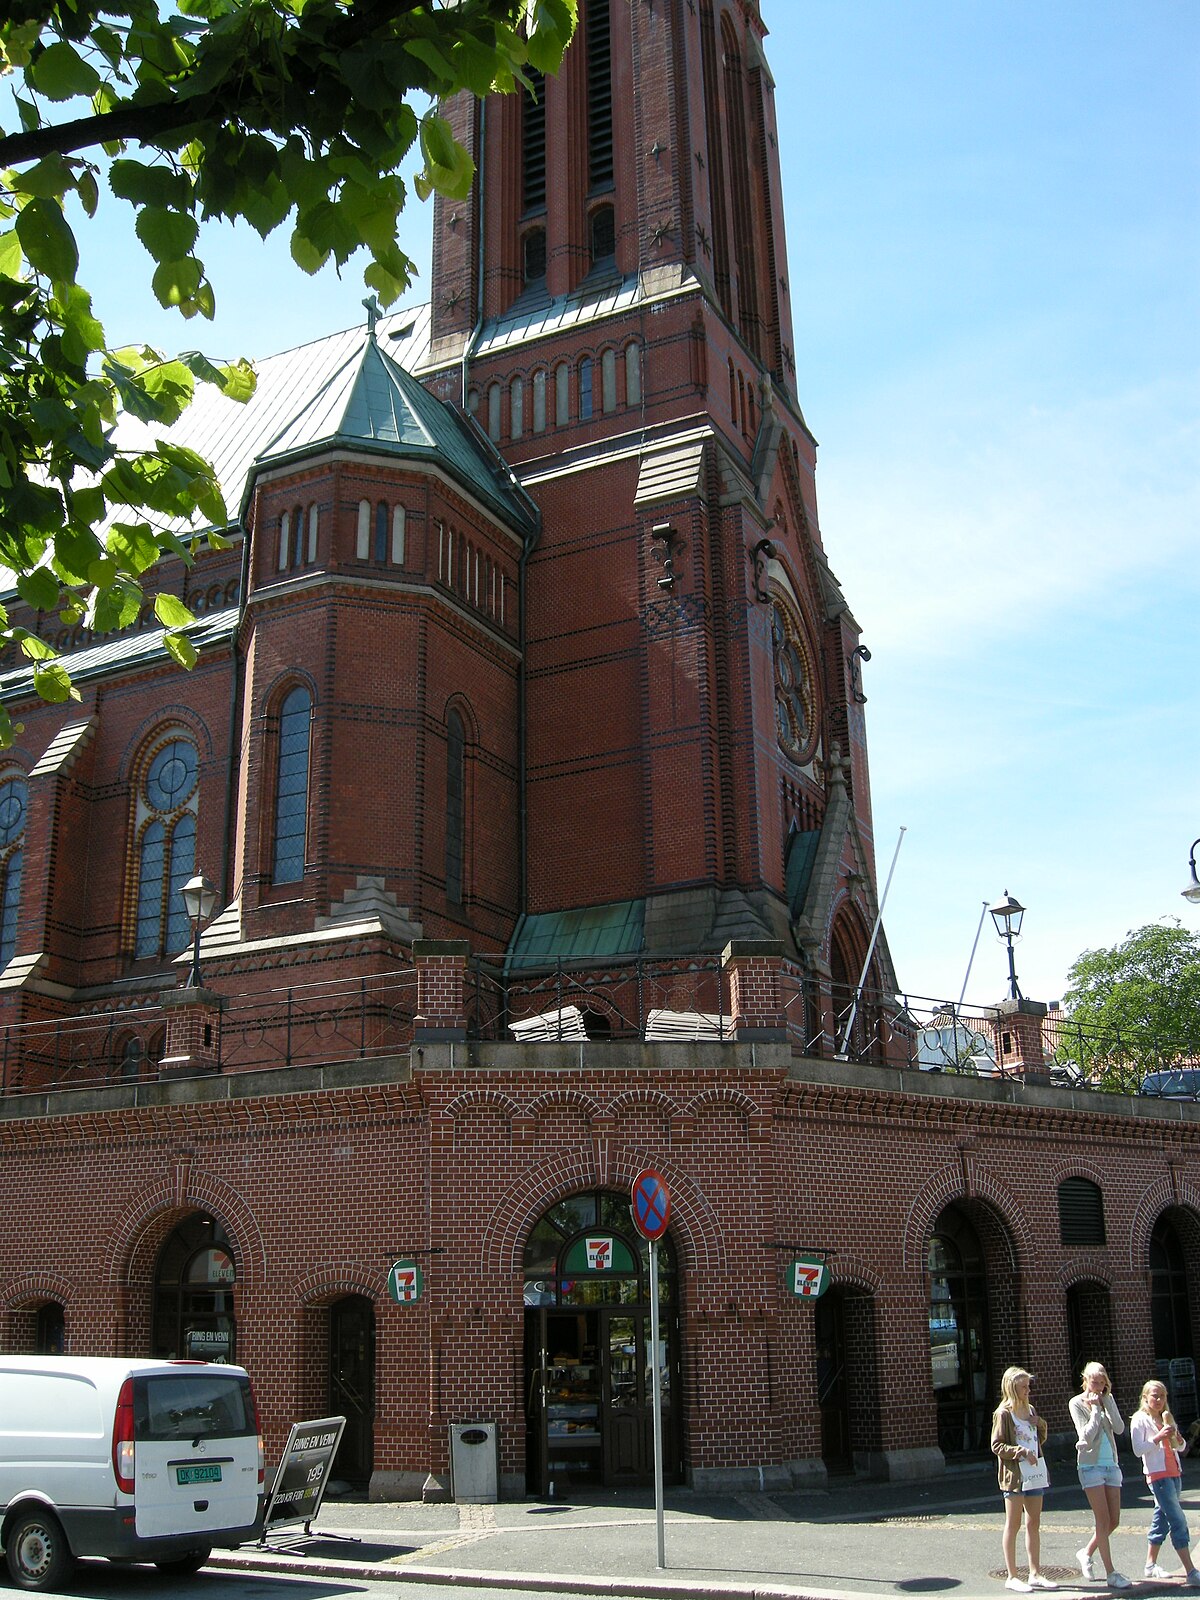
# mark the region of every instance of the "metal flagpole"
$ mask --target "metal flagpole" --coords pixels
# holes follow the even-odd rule
[[[657,1565],[659,1570],[665,1569],[665,1545],[664,1490],[659,1319],[659,1286],[657,1260],[657,1240],[649,1240],[652,1372],[653,1444],[655,1501],[657,1533]]]

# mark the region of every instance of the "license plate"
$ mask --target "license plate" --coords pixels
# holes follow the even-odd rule
[[[176,1468],[176,1476],[177,1484],[182,1485],[221,1481],[221,1466],[217,1464],[205,1464],[207,1465],[181,1466]]]

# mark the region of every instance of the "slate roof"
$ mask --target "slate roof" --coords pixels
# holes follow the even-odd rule
[[[69,670],[75,684],[105,676],[117,670],[125,671],[166,662],[169,658],[163,642],[166,630],[157,627],[134,632],[127,631],[104,637],[98,642],[75,650],[69,655]],[[233,638],[240,611],[234,606],[219,612],[210,612],[183,630],[199,652]],[[0,674],[0,697],[7,701],[33,696],[34,669],[31,663]]]

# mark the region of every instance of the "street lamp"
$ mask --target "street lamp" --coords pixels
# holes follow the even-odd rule
[[[192,964],[186,982],[186,988],[201,988],[200,953],[200,943],[202,927],[212,915],[216,900],[216,891],[208,880],[198,872],[180,890],[188,918],[194,929]]]
[[[1006,889],[1003,900],[988,909],[993,920],[999,937],[1007,943],[1011,998],[1015,1001],[1022,998],[1018,985],[1013,952],[1013,943],[1020,935],[1025,909]]]
[[[1183,898],[1193,903],[1200,903],[1200,880],[1197,875],[1196,851],[1200,844],[1200,837],[1192,845],[1189,859],[1190,875],[1190,882],[1181,892]]]

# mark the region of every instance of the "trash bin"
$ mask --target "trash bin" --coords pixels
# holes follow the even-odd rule
[[[490,1504],[498,1501],[498,1430],[495,1422],[453,1423],[450,1428],[451,1491],[454,1502],[468,1504]]]

